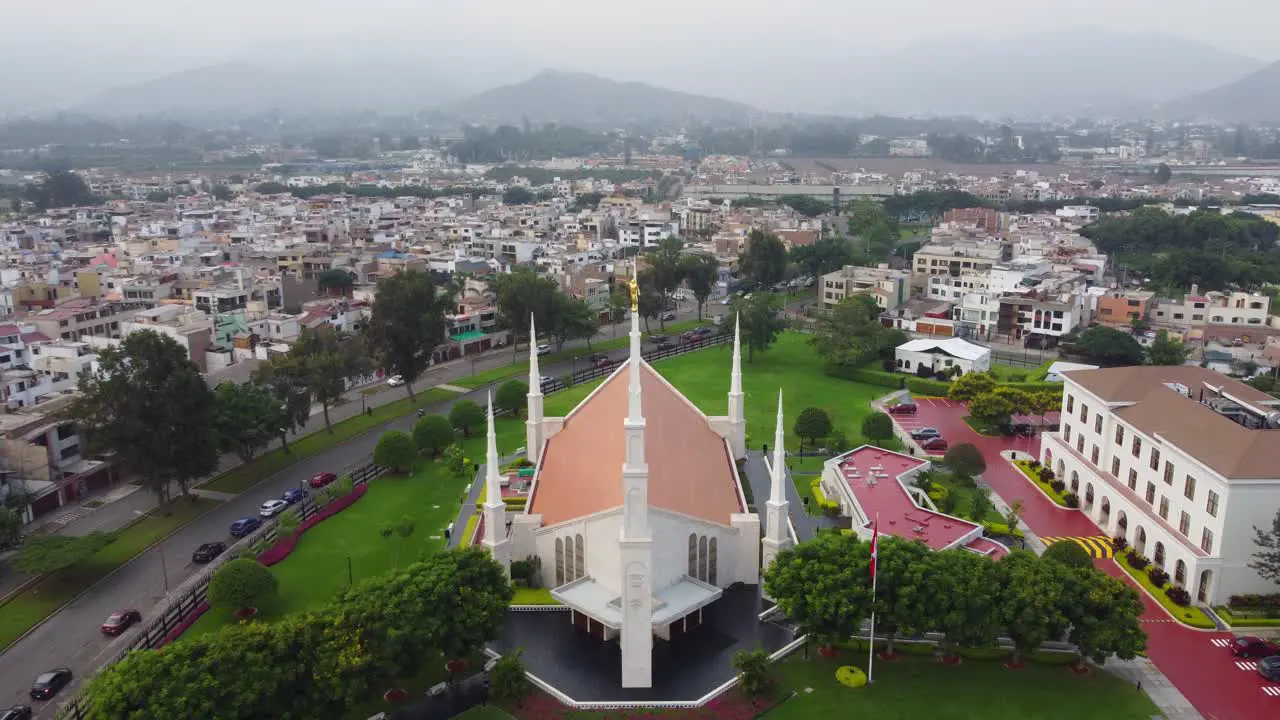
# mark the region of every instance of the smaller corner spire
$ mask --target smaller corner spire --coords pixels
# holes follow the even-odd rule
[[[491,390],[488,394],[487,419],[486,476],[487,483],[491,492],[498,483],[499,472],[498,463],[498,455],[496,443],[496,433],[494,416],[493,395]]]
[[[785,432],[782,389],[779,387],[778,404],[774,442],[774,452],[772,461],[771,486],[771,494],[770,501],[774,503],[780,503],[785,501],[783,482],[785,474]]]
[[[740,320],[739,315],[735,312],[735,320],[734,337],[732,353],[731,384],[730,393],[742,394],[742,384]]]
[[[530,313],[529,352],[529,379],[530,391],[533,392],[535,387],[540,389],[540,373],[536,340],[537,336],[535,319],[533,313]]]

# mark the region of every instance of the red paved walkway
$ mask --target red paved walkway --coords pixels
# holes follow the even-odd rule
[[[1170,618],[1156,602],[1139,589],[1146,610],[1142,620],[1148,635],[1148,657],[1208,720],[1274,720],[1280,717],[1280,695],[1269,695],[1264,688],[1280,694],[1280,684],[1265,682],[1246,661],[1241,667],[1225,648],[1216,646],[1213,641],[1234,637],[1230,633],[1197,631],[1183,626]],[[977,435],[963,422],[964,406],[956,401],[919,399],[917,416],[893,416],[903,428],[930,426],[938,428],[949,443],[970,442],[983,452],[988,468],[983,477],[1000,497],[1010,503],[1020,499],[1024,504],[1023,522],[1039,535],[1053,537],[1094,536],[1103,534],[1084,513],[1060,508],[1048,499],[1000,455],[1001,451],[1013,450],[1039,455],[1039,439],[1015,438],[988,438]],[[1137,587],[1124,571],[1111,560],[1095,560],[1095,566]]]

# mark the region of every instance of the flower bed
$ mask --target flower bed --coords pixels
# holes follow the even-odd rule
[[[734,689],[698,708],[684,709],[649,709],[643,708],[611,710],[601,714],[602,717],[619,720],[749,720],[762,715],[777,704],[774,698],[760,697],[753,702],[745,698],[740,691]],[[527,698],[521,707],[503,706],[504,710],[518,720],[568,720],[589,714],[570,709],[545,693],[537,692]]]
[[[1043,466],[1032,466],[1030,461],[1017,460],[1012,462],[1022,474],[1056,504],[1061,507],[1067,508],[1072,507],[1066,496],[1071,493],[1056,490],[1051,483],[1040,479],[1040,471]]]
[[[206,601],[199,604],[189,614],[162,639],[157,649],[165,646],[175,641],[210,609],[210,604]]]
[[[368,489],[367,484],[358,485],[348,494],[333,500],[303,522],[289,535],[279,538],[265,551],[258,555],[257,559],[262,565],[269,567],[280,562],[289,556],[296,547],[300,538],[305,532],[321,522],[333,516],[349,507],[364,496]]]
[[[1142,570],[1147,564],[1142,556],[1138,556],[1138,563],[1133,562],[1133,549],[1129,551],[1115,554],[1114,560],[1140,586],[1178,621],[1192,627],[1204,629],[1213,629],[1217,626],[1200,607],[1178,605],[1167,593],[1166,586],[1162,584],[1156,585],[1148,572]]]

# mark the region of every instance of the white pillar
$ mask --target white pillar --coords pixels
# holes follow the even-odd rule
[[[483,514],[485,526],[482,543],[489,551],[494,560],[509,573],[510,565],[510,542],[507,535],[506,520],[506,507],[501,495],[498,453],[496,447],[496,435],[494,419],[492,394],[490,392],[487,419],[486,484],[486,500],[483,507]]]
[[[647,468],[644,444],[645,420],[642,413],[641,378],[642,367],[638,313],[633,312],[630,343],[628,415],[624,423],[626,447],[623,467],[623,521],[619,541],[620,564],[622,569],[621,587],[622,617],[620,636],[623,687],[647,688],[652,686],[652,538],[648,521],[647,488]]]
[[[531,313],[530,322],[529,349],[529,372],[527,402],[526,441],[526,457],[535,464],[539,462],[544,438],[543,395],[541,389],[540,372],[537,351],[535,322]]]
[[[728,435],[729,444],[736,460],[746,456],[745,427],[745,397],[742,387],[741,352],[740,339],[740,323],[735,313],[735,321],[731,375],[731,385],[728,395],[728,415],[731,429]]]
[[[785,490],[786,475],[785,454],[785,435],[782,396],[781,389],[779,395],[771,473],[771,490],[770,497],[766,504],[767,520],[765,536],[762,540],[762,568],[767,571],[781,551],[791,547],[791,539],[789,531],[789,504]]]

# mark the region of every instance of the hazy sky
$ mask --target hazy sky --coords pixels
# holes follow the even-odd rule
[[[640,3],[611,3],[598,0],[361,0],[217,0],[211,3],[164,0],[42,0],[7,4],[0,27],[0,40],[47,49],[52,39],[65,59],[117,62],[166,60],[175,64],[208,62],[264,44],[310,36],[336,36],[346,33],[376,33],[393,43],[443,44],[480,52],[496,43],[510,45],[549,64],[617,66],[646,63],[646,56],[665,52],[712,57],[734,52],[790,53],[855,49],[870,52],[895,48],[935,35],[965,33],[989,36],[1086,24],[1122,32],[1162,32],[1195,39],[1229,50],[1270,59],[1280,4],[1259,0],[1074,0],[1064,3],[1035,0],[650,0]]]

